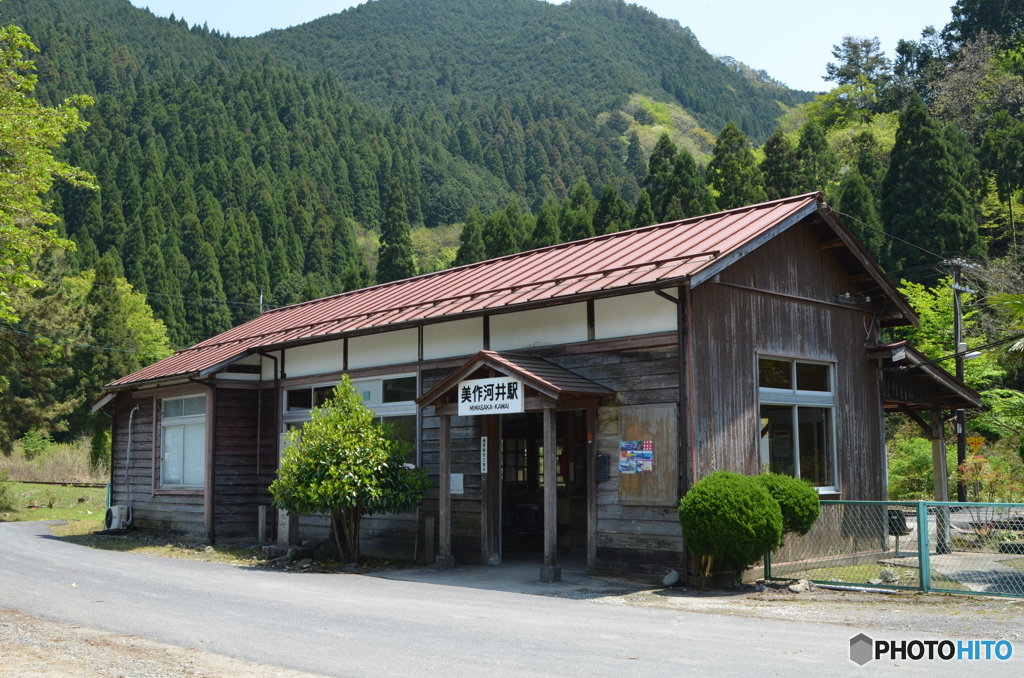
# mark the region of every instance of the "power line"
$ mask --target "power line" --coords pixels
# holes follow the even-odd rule
[[[250,302],[234,301],[192,297],[181,295],[176,295],[152,292],[140,292],[133,287],[132,291],[145,296],[157,296],[167,298],[174,298],[198,302],[201,304],[224,304],[230,306],[244,306],[260,308],[259,302]],[[94,283],[89,283],[90,286],[108,289],[120,289],[119,287]],[[52,282],[61,282],[66,278],[52,277],[39,279]],[[263,308],[275,309],[279,307],[264,303]]]
[[[154,357],[159,357],[160,354],[121,348],[111,347],[106,347],[80,343],[24,332],[4,325],[0,325],[0,329],[31,338],[43,339],[57,343],[76,347],[115,352],[129,353]],[[30,345],[26,342],[16,342],[0,340],[4,343],[23,345]]]
[[[884,234],[888,237],[906,244],[941,260],[945,261],[947,257],[932,252],[914,243],[898,237],[879,228],[870,226],[861,220],[851,215],[841,212],[837,210],[836,213],[849,218],[857,222],[867,229]]]

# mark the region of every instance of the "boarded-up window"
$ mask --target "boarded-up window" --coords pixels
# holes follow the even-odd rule
[[[619,503],[623,505],[672,506],[678,504],[678,436],[677,429],[678,407],[672,403],[654,405],[624,406],[619,408],[619,437],[621,441],[652,441],[651,470],[619,474]]]

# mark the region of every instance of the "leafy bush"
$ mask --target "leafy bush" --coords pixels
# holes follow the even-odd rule
[[[21,440],[21,446],[26,458],[31,461],[38,456],[48,451],[54,447],[54,443],[46,437],[41,435],[33,430],[29,430]]]
[[[9,480],[9,475],[7,469],[0,469],[0,511],[10,511],[14,510],[14,503]]]
[[[820,514],[820,499],[817,491],[808,481],[781,474],[767,473],[756,477],[780,505],[783,522],[783,533],[807,534]]]
[[[779,504],[757,478],[719,470],[697,482],[681,500],[679,507],[679,519],[684,540],[695,554],[714,557],[716,562],[732,570],[737,581],[743,570],[758,562],[766,552],[778,546],[782,535],[783,518]]]
[[[332,534],[339,553],[344,560],[355,561],[358,557],[361,516],[383,513],[400,513],[413,510],[419,505],[429,484],[426,472],[406,465],[402,447],[391,434],[390,427],[381,427],[374,423],[374,413],[362,405],[362,399],[346,375],[335,389],[330,399],[311,411],[312,418],[302,428],[289,431],[277,478],[270,486],[274,506],[298,513],[327,513],[331,515]]]

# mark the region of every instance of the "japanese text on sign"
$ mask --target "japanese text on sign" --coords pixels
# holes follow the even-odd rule
[[[458,384],[458,416],[468,416],[505,413],[520,413],[524,412],[523,387],[520,381],[506,377],[463,381]]]
[[[633,474],[653,471],[653,440],[644,440],[640,441],[620,441],[619,446],[620,453],[619,464],[619,470],[621,474]]]

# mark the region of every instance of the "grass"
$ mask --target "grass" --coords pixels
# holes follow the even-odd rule
[[[93,467],[89,460],[89,438],[83,438],[71,443],[54,443],[44,438],[33,437],[28,445],[24,440],[16,442],[11,456],[0,455],[0,475],[5,469],[12,480],[27,481],[50,481],[68,483],[105,483],[109,481],[109,469],[104,465]]]
[[[37,520],[58,520],[79,521],[95,526],[91,529],[99,529],[105,514],[106,500],[104,488],[86,488],[56,485],[37,485],[11,481],[4,484],[12,507],[0,511],[0,522],[30,521]]]
[[[1006,560],[1001,562],[1002,565],[1005,565],[1018,570],[1024,571],[1024,558],[1016,558],[1018,559]]]

